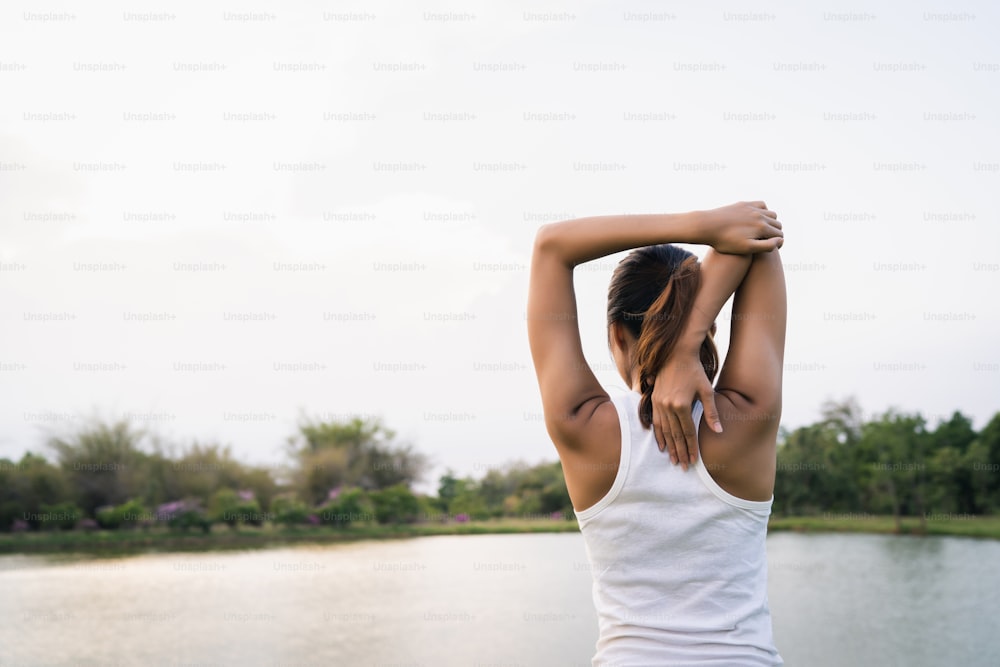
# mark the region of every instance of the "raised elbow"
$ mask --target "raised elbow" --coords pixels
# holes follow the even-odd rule
[[[538,258],[544,257],[557,260],[562,263],[566,263],[566,255],[565,230],[556,223],[546,223],[539,227],[536,232],[533,253]]]
[[[554,223],[547,223],[540,226],[536,231],[534,243],[534,248],[535,252],[552,252],[556,244],[557,229],[555,227]]]

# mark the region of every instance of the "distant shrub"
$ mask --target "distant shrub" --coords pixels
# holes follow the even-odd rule
[[[7,531],[7,530],[14,531],[14,525],[16,521],[26,524],[22,517],[23,510],[20,504],[15,501],[0,502],[0,530]]]
[[[97,508],[95,512],[97,522],[101,528],[114,530],[121,528],[133,528],[139,525],[147,523],[155,517],[138,499],[133,499],[117,506],[105,506]]]
[[[40,524],[43,529],[50,530],[69,530],[73,528],[78,520],[83,517],[83,512],[74,504],[70,502],[65,502],[52,505],[42,505],[39,515]]]
[[[365,522],[370,520],[374,517],[371,504],[366,493],[361,488],[351,488],[346,490],[342,490],[320,507],[318,516],[324,524],[336,527],[343,527],[355,522]]]
[[[309,518],[311,514],[309,508],[292,494],[286,494],[275,497],[271,500],[270,511],[270,515],[275,522],[286,526],[299,525],[309,523]]]
[[[87,517],[81,519],[76,523],[75,528],[77,530],[89,532],[99,529],[99,523],[94,519]]]
[[[260,526],[266,518],[257,501],[251,492],[238,492],[228,488],[218,490],[212,497],[210,504],[210,516],[215,521],[224,523],[234,529],[240,523]]]
[[[417,518],[421,507],[416,497],[405,484],[400,483],[378,491],[369,492],[369,497],[373,506],[375,517],[380,524],[386,524],[390,523],[397,524],[414,522]]]
[[[156,517],[158,521],[165,523],[171,528],[186,531],[192,528],[199,528],[206,533],[211,531],[212,521],[200,505],[199,501],[192,499],[184,499],[162,504],[156,509]]]

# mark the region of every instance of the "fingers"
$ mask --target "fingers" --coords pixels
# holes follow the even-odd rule
[[[689,465],[697,461],[699,449],[696,426],[693,420],[690,408],[661,404],[656,406],[654,413],[653,428],[660,451],[667,451],[673,464],[680,464],[686,472]],[[709,386],[709,395],[705,400],[711,401],[712,411],[716,410],[713,395],[715,391]],[[705,394],[704,388],[699,394]]]
[[[689,451],[680,422],[676,414],[668,410],[668,419],[670,427],[671,439],[676,452],[676,456],[682,468],[686,471],[690,462]]]
[[[762,252],[769,252],[783,245],[784,234],[780,222],[766,218],[767,221],[763,223],[759,232],[760,236],[758,238],[750,240],[752,247],[751,253]]]
[[[782,224],[776,218],[776,214],[772,211],[763,211],[756,227],[755,238],[750,240],[758,240],[771,241],[775,238],[783,238],[784,234]],[[772,250],[776,247],[781,247],[780,244],[778,246],[770,245],[762,245],[758,246],[759,249],[751,252],[768,252]]]
[[[664,444],[660,446],[660,451],[667,450],[671,461],[675,465],[678,461],[675,442],[670,437],[663,425],[665,418],[661,413],[659,419],[654,421],[654,429],[658,431],[657,439]]]
[[[715,399],[715,391],[710,385],[707,391],[699,393],[699,397],[703,406],[703,415],[705,420],[709,425],[712,430],[721,434],[723,430]]]
[[[780,236],[775,238],[765,239],[759,239],[750,241],[752,254],[770,252],[783,245],[783,240]]]
[[[666,444],[665,440],[663,436],[662,430],[655,406],[654,405],[653,414],[653,420],[652,422],[654,433],[658,447],[661,452],[665,450]]]
[[[672,439],[669,443],[668,448],[669,455],[672,463],[676,465],[679,461],[678,459],[676,446]]]
[[[780,229],[782,228],[781,223],[777,220],[778,216],[776,212],[769,209],[763,201],[758,201],[750,203],[754,206],[761,209],[760,213],[768,218],[768,223]]]
[[[777,213],[769,209],[764,201],[758,200],[759,201],[746,202],[742,202],[751,206],[751,207],[761,209],[761,213],[771,218],[776,219],[777,217]]]
[[[673,439],[668,437],[667,440],[667,450],[669,454],[671,462],[676,465],[679,461],[676,443]]]
[[[678,420],[682,429],[683,439],[680,444],[681,447],[687,447],[688,460],[692,463],[696,462],[698,453],[698,443],[693,420],[690,411],[686,411],[678,415]]]

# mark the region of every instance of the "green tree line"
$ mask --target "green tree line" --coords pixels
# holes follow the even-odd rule
[[[892,408],[866,421],[855,398],[840,401],[827,401],[822,407],[820,421],[788,432],[783,430],[779,437],[773,512],[791,516],[849,513],[892,515],[896,517],[919,517],[922,524],[928,515],[993,515],[1000,507],[1000,411],[978,432],[974,430],[971,419],[957,411],[930,429],[920,413],[908,413]]]
[[[227,446],[195,443],[177,453],[127,421],[90,423],[69,436],[51,437],[46,444],[51,457],[29,452],[16,462],[0,458],[0,531],[130,529],[164,528],[209,531],[214,524],[259,526],[266,524],[343,527],[357,523],[397,524],[424,521],[460,521],[505,516],[523,517],[543,513],[572,513],[559,464],[513,465],[504,473],[492,469],[482,480],[454,477],[451,472],[442,477],[440,497],[415,493],[412,486],[425,475],[429,459],[411,445],[402,442],[378,419],[355,418],[344,421],[304,421],[287,443],[288,464],[280,466],[251,465],[238,460]]]
[[[343,421],[303,421],[287,443],[288,464],[280,466],[251,465],[238,460],[227,446],[194,443],[178,453],[126,421],[113,423],[93,422],[67,436],[53,437],[46,443],[51,457],[29,452],[16,462],[0,458],[0,531],[55,529],[146,529],[163,525],[178,530],[210,530],[213,525],[323,525],[336,528],[358,523],[409,523],[421,521],[461,521],[508,517],[574,518],[560,463],[490,465],[481,476],[458,477],[450,469],[438,479],[437,496],[416,493],[412,487],[425,476],[429,459],[410,444],[403,443],[378,419],[354,419]],[[855,399],[824,403],[818,422],[791,430],[779,429],[774,514],[789,516],[859,513],[906,516],[994,514],[1000,507],[1000,411],[977,433],[970,419],[957,411],[930,429],[921,415],[891,409],[866,421]]]

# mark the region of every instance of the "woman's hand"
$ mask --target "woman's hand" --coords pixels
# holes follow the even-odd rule
[[[680,463],[685,471],[697,459],[698,443],[692,413],[695,398],[701,399],[704,409],[705,421],[717,432],[723,432],[715,401],[714,390],[699,358],[699,348],[684,346],[674,348],[655,380],[652,395],[653,428],[660,450],[667,449],[673,464]]]
[[[751,254],[771,251],[783,245],[783,236],[782,225],[777,219],[777,214],[767,208],[763,200],[752,202],[740,202],[727,206],[700,212],[701,218],[701,227],[704,233],[705,243],[715,248],[718,252],[730,254]]]

